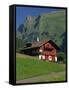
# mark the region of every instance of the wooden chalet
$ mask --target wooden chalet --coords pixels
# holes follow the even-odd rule
[[[59,49],[59,47],[51,40],[47,41],[41,41],[29,43],[25,44],[27,45],[21,50],[21,54],[22,53],[29,55],[36,56],[34,55],[39,55],[39,59],[53,61],[57,61],[57,52]]]

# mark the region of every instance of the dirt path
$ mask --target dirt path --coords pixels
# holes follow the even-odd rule
[[[65,80],[65,72],[59,72],[57,73],[53,72],[53,73],[45,75],[43,75],[39,76],[26,79],[22,80],[16,81],[16,83],[29,83],[42,82],[54,81],[58,81]],[[62,79],[63,76],[64,79]]]

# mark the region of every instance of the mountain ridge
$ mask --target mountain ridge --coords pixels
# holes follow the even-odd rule
[[[65,10],[61,10],[59,11],[48,13],[43,13],[39,15],[34,17],[35,16],[27,16],[24,22],[25,23],[22,23],[16,31],[18,32],[16,36],[17,42],[18,43],[18,39],[22,40],[21,41],[22,46],[21,44],[19,47],[17,43],[17,47],[16,45],[17,49],[18,47],[22,48],[27,42],[37,41],[37,37],[39,37],[40,40],[45,40],[45,39],[54,41],[59,47],[62,46],[65,51],[65,47],[64,47],[61,45],[65,42],[63,42],[64,38],[66,38],[66,34],[62,34],[65,33],[66,33],[66,23],[65,25],[66,21],[66,14]]]

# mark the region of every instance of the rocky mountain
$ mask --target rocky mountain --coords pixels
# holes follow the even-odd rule
[[[53,40],[58,46],[62,48],[62,50],[67,50],[65,49],[66,47],[66,43],[65,45],[66,41],[65,43],[66,37],[66,33],[65,35],[66,31],[66,14],[65,10],[61,10],[59,11],[48,13],[42,13],[41,15],[37,16],[27,16],[24,22],[25,23],[22,23],[16,31],[17,32],[16,35],[16,47],[19,48],[24,48],[22,47],[26,44],[24,43],[35,41],[37,41],[37,37],[39,37],[40,41],[43,40]]]

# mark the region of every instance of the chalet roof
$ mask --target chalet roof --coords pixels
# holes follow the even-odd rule
[[[59,47],[51,40],[48,41],[44,40],[45,41],[33,42],[32,42],[30,47],[27,47],[23,48],[23,50],[32,49],[38,48],[45,44],[49,42],[50,43],[57,49],[59,49]]]
[[[32,43],[32,47],[39,47],[43,45],[43,44],[49,42],[45,40],[45,41],[33,42]]]

